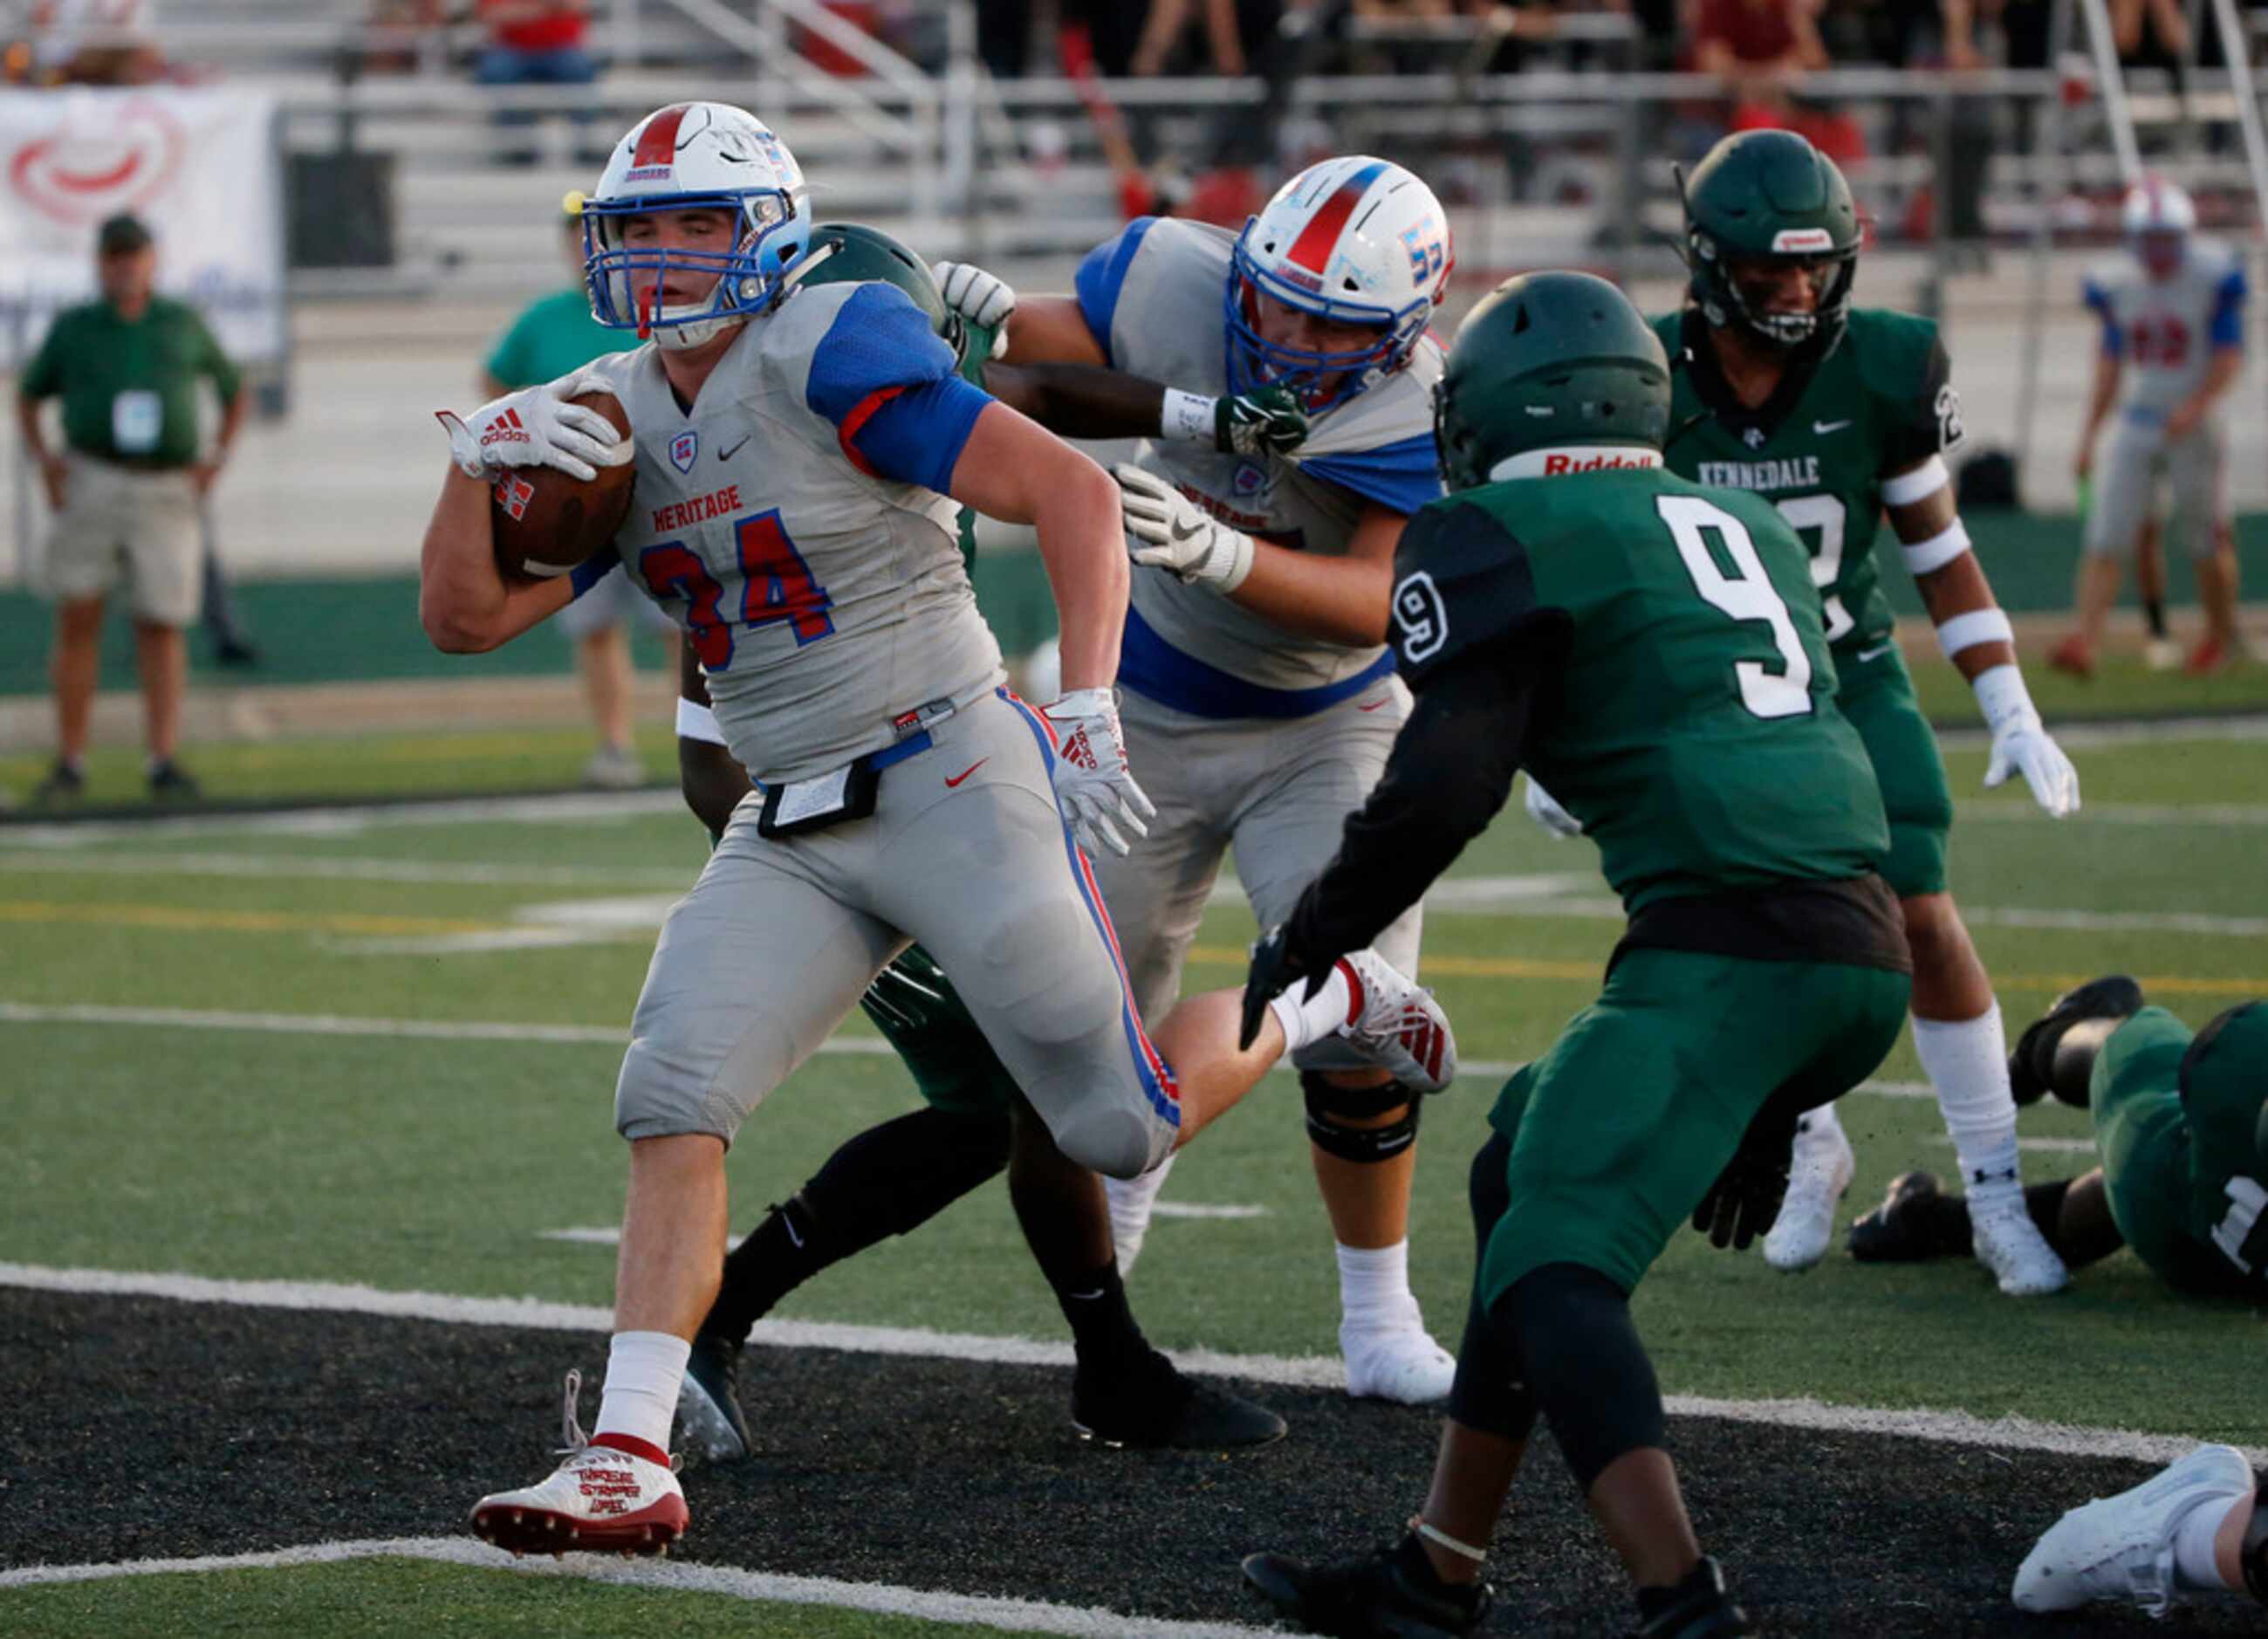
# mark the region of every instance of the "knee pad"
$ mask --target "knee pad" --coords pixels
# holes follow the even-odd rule
[[[2268,1607],[2268,1476],[2255,1475],[2258,1490],[2251,1518],[2242,1542],[2241,1561],[2246,1588],[2259,1604]]]
[[[1302,1070],[1300,1077],[1307,1111],[1307,1126],[1311,1141],[1328,1155],[1358,1163],[1380,1163],[1401,1155],[1413,1144],[1418,1130],[1423,1096],[1395,1080],[1374,1088],[1351,1089],[1332,1085],[1322,1072]],[[1373,1119],[1399,1106],[1407,1106],[1403,1118],[1379,1126],[1362,1128],[1343,1126],[1343,1120]]]
[[[1531,1432],[1539,1409],[1536,1396],[1527,1382],[1510,1303],[1499,1303],[1492,1314],[1474,1302],[1458,1352],[1456,1370],[1447,1408],[1448,1415],[1460,1424],[1513,1442],[1524,1441]]]
[[[1602,1470],[1631,1451],[1660,1447],[1665,1436],[1665,1416],[1657,1379],[1630,1316],[1627,1294],[1602,1272],[1580,1265],[1554,1262],[1526,1274],[1499,1302],[1521,1357],[1523,1374],[1564,1454],[1579,1488],[1587,1496]]]

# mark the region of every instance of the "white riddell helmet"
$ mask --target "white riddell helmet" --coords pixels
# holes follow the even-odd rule
[[[2159,280],[2173,277],[2182,265],[2196,221],[2195,205],[2187,192],[2170,181],[2146,173],[2128,190],[2122,205],[2122,226],[2129,247],[2147,274]]]
[[[697,346],[763,308],[778,289],[783,273],[806,247],[813,223],[807,188],[794,156],[768,126],[744,110],[715,102],[672,104],[644,117],[616,144],[593,194],[583,202],[586,277],[595,319],[609,328],[632,329],[671,350]],[[741,233],[729,252],[630,248],[623,243],[623,223],[630,216],[696,208],[726,210],[739,219]],[[702,302],[659,307],[660,280],[674,269],[716,275],[712,292]],[[639,284],[656,293],[642,311],[632,292]]]
[[[1368,156],[1345,156],[1320,162],[1292,177],[1247,225],[1233,248],[1226,289],[1227,370],[1233,393],[1279,384],[1301,394],[1311,414],[1326,410],[1405,364],[1443,298],[1454,260],[1446,216],[1432,190],[1415,174],[1396,164]],[[1331,321],[1376,326],[1380,340],[1362,349],[1312,353],[1268,342],[1257,329],[1257,302],[1263,296]],[[1343,379],[1328,395],[1317,396],[1316,385],[1333,375]]]

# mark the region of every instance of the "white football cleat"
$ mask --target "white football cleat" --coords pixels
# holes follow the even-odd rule
[[[1129,1180],[1105,1176],[1103,1182],[1114,1243],[1116,1267],[1122,1279],[1130,1274],[1142,1249],[1157,1199],[1172,1168],[1174,1156],[1171,1153],[1158,1166]]]
[[[2225,1509],[2253,1492],[2253,1471],[2242,1453],[2228,1445],[2202,1445],[2139,1487],[2109,1498],[2096,1499],[2067,1512],[2039,1539],[2017,1571],[2012,1591],[2013,1602],[2022,1611],[2043,1613],[2073,1610],[2096,1600],[2129,1602],[2153,1616],[2162,1616],[2175,1600],[2174,1539],[2182,1521],[2196,1507]]]
[[[1972,1184],[1968,1200],[1974,1256],[1994,1277],[2002,1294],[2019,1297],[2048,1295],[2062,1289],[2069,1281],[2068,1271],[2059,1255],[2051,1247],[2026,1207],[2021,1187],[2012,1185],[1982,1192]]]
[[[530,1552],[559,1554],[567,1551],[620,1552],[627,1555],[662,1554],[686,1532],[690,1516],[668,1456],[650,1446],[654,1457],[589,1442],[575,1420],[580,1372],[567,1375],[564,1409],[565,1459],[549,1478],[534,1486],[486,1495],[473,1508],[470,1523],[475,1534],[517,1556]]]
[[[1448,1398],[1456,1369],[1455,1358],[1430,1336],[1413,1303],[1405,1324],[1383,1328],[1343,1321],[1339,1333],[1350,1396],[1373,1398],[1410,1405],[1433,1404]]]
[[[2179,668],[2183,658],[2180,646],[2169,638],[2153,638],[2146,642],[2143,652],[2146,668],[2154,672],[2169,672]]]
[[[1336,1033],[1410,1089],[1422,1093],[1440,1092],[1455,1077],[1456,1051],[1448,1020],[1434,997],[1372,950],[1365,949],[1341,958],[1337,965],[1351,987],[1350,1020]]]
[[[1771,1267],[1791,1274],[1808,1270],[1821,1261],[1833,1242],[1839,1205],[1852,1179],[1854,1153],[1830,1106],[1809,1111],[1800,1119],[1792,1152],[1789,1183],[1781,1207],[1764,1241],[1764,1256]]]

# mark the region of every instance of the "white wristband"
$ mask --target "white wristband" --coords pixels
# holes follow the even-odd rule
[[[676,732],[678,738],[725,746],[727,742],[712,708],[681,697],[676,706]]]
[[[1166,439],[1211,444],[1216,436],[1216,398],[1168,388],[1164,391],[1160,432]]]
[[[2011,661],[1988,669],[1973,680],[1972,687],[1988,729],[1996,735],[2007,722],[2022,720],[2036,723],[2039,717],[2019,667]]]
[[[1971,549],[1971,542],[1961,520],[1957,516],[1945,530],[1924,541],[1901,543],[1902,554],[1909,572],[1917,577],[1941,569]]]
[[[1933,495],[1951,483],[1949,472],[1940,456],[1933,455],[1919,466],[1909,471],[1884,479],[1881,487],[1881,498],[1887,506],[1907,506]]]
[[[2013,626],[2005,611],[1996,606],[1955,616],[1937,625],[1936,631],[1941,651],[1948,660],[1964,649],[1995,640],[2014,642]]]

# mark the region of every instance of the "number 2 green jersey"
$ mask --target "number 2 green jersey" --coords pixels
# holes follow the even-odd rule
[[[1858,736],[1832,703],[1837,683],[1801,543],[1767,501],[1702,486],[1653,469],[1580,472],[1493,484],[1425,506],[1407,526],[1397,554],[1396,639],[1403,674],[1422,690],[1428,672],[1470,653],[1565,641],[1565,656],[1528,726],[1526,760],[1535,777],[1578,818],[1601,849],[1603,871],[1632,914],[1672,898],[1808,882],[1844,882],[1877,870],[1889,847],[1888,828],[1873,771]]]
[[[1963,436],[1957,397],[1934,321],[1880,309],[1853,309],[1840,341],[1825,357],[1792,367],[1770,401],[1752,410],[1737,402],[1717,365],[1705,320],[1691,308],[1650,321],[1673,362],[1673,434],[1665,455],[1669,469],[1707,485],[1755,491],[1774,504],[1811,553],[1813,579],[1821,594],[1829,643],[1839,650],[1867,649],[1889,640],[1893,622],[1874,550],[1882,517],[1881,478],[1959,445]]]

